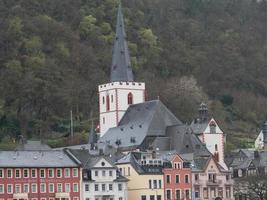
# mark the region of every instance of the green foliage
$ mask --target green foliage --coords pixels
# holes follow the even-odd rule
[[[267,85],[266,81],[267,71],[267,48],[266,35],[267,7],[265,1],[240,1],[218,0],[209,1],[197,0],[172,0],[162,1],[140,0],[127,1],[123,0],[122,4],[132,64],[137,81],[145,81],[150,99],[160,98],[181,120],[190,122],[197,112],[197,106],[202,101],[208,101],[212,112],[222,125],[225,132],[230,134],[232,143],[228,146],[238,145],[239,132],[256,137],[256,129],[267,116]],[[85,0],[52,1],[44,0],[42,1],[0,1],[0,118],[5,120],[0,125],[0,129],[12,138],[19,134],[35,137],[52,137],[59,132],[68,132],[68,128],[59,128],[62,121],[69,121],[69,113],[72,109],[77,127],[77,132],[89,131],[83,122],[87,124],[91,111],[97,119],[98,108],[97,85],[108,81],[111,59],[111,52],[114,36],[118,0],[105,0],[101,1]],[[55,143],[67,142],[61,140]]]

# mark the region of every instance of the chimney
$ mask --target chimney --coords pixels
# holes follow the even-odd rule
[[[265,121],[265,124],[264,122],[262,130],[263,134],[263,138],[264,146],[264,150],[267,151],[267,121]]]

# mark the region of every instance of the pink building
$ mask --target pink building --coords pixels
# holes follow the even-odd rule
[[[0,157],[2,162],[0,162],[0,199],[15,199],[19,200],[23,199],[40,200],[65,200],[69,199],[78,200],[81,198],[80,187],[81,173],[81,169],[78,162],[75,162],[66,155],[64,151],[57,151],[50,150],[46,151],[0,151]]]

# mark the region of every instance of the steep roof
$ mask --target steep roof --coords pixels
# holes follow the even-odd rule
[[[122,81],[134,81],[132,69],[130,61],[130,57],[127,43],[126,38],[126,36],[124,28],[123,15],[121,9],[121,5],[119,5],[117,17],[116,32],[116,33],[113,50],[111,70],[110,79],[111,82]]]
[[[118,127],[110,128],[100,140],[100,142],[105,142],[111,145],[116,146],[118,141],[120,141],[118,146],[121,148],[126,147],[132,147],[136,146],[141,145],[144,140],[146,136],[165,136],[165,131],[167,126],[178,124],[182,124],[181,121],[176,118],[166,107],[161,101],[157,100],[149,101],[143,103],[131,105],[127,110],[120,122]]]
[[[167,127],[167,128],[166,132],[168,137],[172,138],[170,146],[171,146],[171,149],[175,149],[179,154],[185,154],[192,153],[195,155],[207,156],[211,155],[211,154],[205,146],[198,138],[197,136],[193,134],[191,128],[186,125],[175,125],[173,126]]]
[[[79,165],[80,164],[76,162],[69,157],[64,151],[60,150],[45,150],[41,151],[37,150],[39,151],[0,151],[0,167],[75,167]]]

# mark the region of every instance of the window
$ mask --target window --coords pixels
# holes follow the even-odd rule
[[[159,182],[159,188],[162,188],[162,183],[160,179]]]
[[[208,174],[208,179],[210,182],[214,182],[215,184],[216,180],[216,174],[210,174],[212,173]]]
[[[223,198],[223,189],[224,188],[220,187],[218,189],[218,196],[222,198]]]
[[[195,198],[200,198],[200,188],[199,187],[195,187]]]
[[[89,190],[89,184],[85,184],[85,191],[88,192]]]
[[[166,200],[171,200],[171,192],[172,191],[168,190],[166,192]]]
[[[189,183],[189,175],[185,175],[185,183]]]
[[[53,178],[54,176],[54,170],[52,169],[48,169],[48,176],[49,178]]]
[[[106,98],[106,110],[109,111],[110,111],[110,104],[109,95],[107,95]]]
[[[63,184],[59,183],[57,185],[57,191],[58,193],[62,192],[62,185]]]
[[[4,170],[2,169],[0,169],[0,178],[4,178]]]
[[[12,184],[8,184],[7,187],[7,193],[9,194],[13,194],[13,185]]]
[[[215,144],[215,151],[218,151],[218,146],[219,145]]]
[[[4,192],[4,184],[0,184],[0,194],[3,194]]]
[[[36,178],[36,169],[31,169],[31,174],[32,178]]]
[[[102,99],[102,103],[105,104],[105,97],[103,95]]]
[[[153,188],[156,189],[157,187],[157,180],[153,180]]]
[[[111,169],[109,172],[109,176],[113,177],[111,176],[113,176],[113,171]]]
[[[102,184],[102,191],[105,191],[106,189],[106,185],[104,184]]]
[[[15,178],[21,178],[20,169],[16,169],[15,172]]]
[[[227,182],[230,178],[230,175],[228,173],[226,176],[226,177]]]
[[[179,175],[176,175],[176,183],[178,184],[180,182],[180,178]]]
[[[46,184],[45,183],[41,183],[40,185],[40,189],[41,193],[46,193]]]
[[[133,103],[133,97],[132,93],[129,93],[128,96],[128,105],[134,104]]]
[[[175,193],[175,200],[180,200],[181,197],[180,190],[176,190]]]
[[[118,184],[118,190],[121,191],[122,191],[122,184]]]
[[[64,177],[70,177],[70,169],[68,168],[64,168]]]
[[[7,178],[12,178],[12,169],[7,169]]]
[[[102,176],[106,177],[104,176],[106,176],[106,171],[104,169],[102,172]]]
[[[73,192],[78,192],[79,191],[78,184],[79,183],[74,183],[73,186]]]
[[[38,184],[34,183],[32,185],[32,193],[37,193],[37,185]]]
[[[153,188],[152,187],[152,182],[153,181],[149,180],[149,189]]]
[[[78,177],[78,169],[77,168],[73,168],[73,177]]]
[[[123,200],[123,198],[121,197],[119,197],[119,200]]]
[[[130,167],[128,167],[128,176],[130,176]]]
[[[150,195],[150,200],[155,200],[155,196],[154,195]]]
[[[95,191],[98,191],[98,184],[95,184]]]
[[[105,117],[103,117],[103,124],[105,124]]]
[[[185,192],[186,199],[189,199],[190,197],[190,190],[188,189],[186,189]]]
[[[44,169],[40,169],[40,178],[45,178],[45,170]]]
[[[62,169],[57,169],[57,178],[61,178],[62,176]]]
[[[52,184],[49,184],[49,193],[54,193],[54,184],[50,183]]]
[[[29,176],[29,170],[27,169],[23,169],[23,176],[24,178],[28,178]]]
[[[65,192],[71,192],[70,185],[70,183],[66,183],[65,186]]]
[[[169,183],[170,183],[170,175],[167,175],[166,178],[166,182]]]
[[[20,184],[16,184],[15,187],[15,193],[21,193],[21,185]]]
[[[214,122],[210,124],[210,132],[211,134],[215,134],[216,132],[216,124]]]
[[[195,174],[194,177],[195,177],[195,181],[198,181],[199,179],[199,174]]]
[[[209,199],[208,189],[209,188],[205,187],[203,189],[203,197],[207,199],[208,197]]]
[[[146,196],[144,195],[142,195],[141,198],[141,200],[146,200]]]
[[[95,175],[97,178],[98,174],[98,171],[95,171]]]
[[[29,184],[24,184],[23,187],[23,193],[29,193]]]
[[[231,188],[230,187],[226,187],[226,198],[231,198]]]
[[[78,197],[74,197],[73,200],[79,200],[79,198]]]
[[[113,185],[111,184],[109,184],[109,191],[112,191],[113,189]]]
[[[111,95],[111,101],[113,104],[113,95]]]

